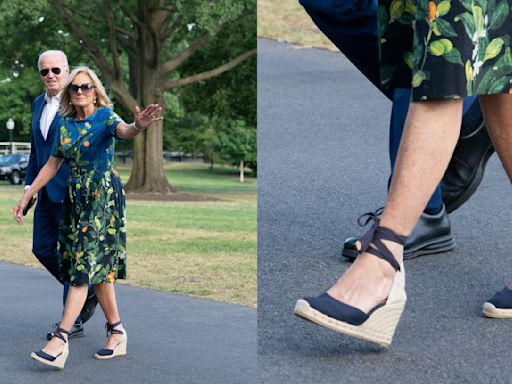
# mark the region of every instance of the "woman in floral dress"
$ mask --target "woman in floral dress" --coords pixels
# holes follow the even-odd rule
[[[328,291],[319,296],[299,299],[294,310],[297,315],[336,331],[386,346],[390,345],[406,301],[403,259],[403,246],[405,239],[411,232],[432,193],[444,174],[458,139],[462,115],[462,97],[478,95],[486,126],[507,175],[512,180],[512,79],[511,35],[512,27],[511,0],[380,0],[378,12],[381,76],[383,86],[394,88],[408,88],[412,90],[412,97],[386,205],[381,217],[369,215],[375,223],[359,243],[360,255],[353,264]],[[484,304],[483,313],[490,317],[512,318],[512,283]]]
[[[42,350],[32,353],[32,358],[47,365],[63,369],[68,353],[67,334],[85,301],[88,284],[92,284],[107,320],[107,341],[104,347],[95,354],[96,359],[107,359],[126,354],[127,335],[120,321],[113,284],[116,279],[126,279],[126,240],[124,191],[118,174],[113,164],[115,138],[131,139],[154,122],[163,118],[156,116],[162,109],[154,103],[141,111],[136,107],[135,123],[127,124],[111,109],[112,104],[96,74],[87,67],[78,67],[71,73],[63,87],[59,112],[62,116],[60,132],[55,143],[51,157],[14,209],[14,217],[20,223],[24,222],[22,212],[32,196],[52,178],[64,160],[69,165],[70,173],[68,192],[64,202],[64,219],[60,229],[60,269],[63,280],[71,282],[71,288],[65,306],[62,320],[52,338]]]

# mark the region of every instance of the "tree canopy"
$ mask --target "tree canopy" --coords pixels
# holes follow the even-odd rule
[[[134,143],[135,159],[128,189],[141,191],[168,192],[172,190],[163,173],[162,156],[164,129],[169,129],[168,124],[184,118],[186,113],[199,113],[207,116],[243,120],[249,126],[255,126],[255,83],[256,9],[254,0],[221,0],[213,2],[201,0],[127,0],[88,0],[5,0],[0,3],[0,37],[3,42],[0,48],[0,95],[9,95],[0,102],[0,122],[12,116],[22,129],[21,135],[27,134],[30,117],[30,101],[43,90],[35,69],[39,53],[47,49],[61,49],[67,53],[70,65],[85,64],[97,70],[106,87],[112,94],[116,102],[116,109],[128,122],[133,120],[131,112],[136,105],[145,105],[156,102],[164,107],[165,123],[156,125],[136,138]],[[17,32],[13,34],[14,25]]]

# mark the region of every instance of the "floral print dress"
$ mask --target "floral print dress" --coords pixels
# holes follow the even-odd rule
[[[512,31],[511,0],[379,0],[378,17],[382,86],[394,88],[412,88],[412,101],[436,99],[457,98],[474,95],[510,93],[512,82],[512,57],[510,45]]]
[[[125,198],[120,178],[113,165],[116,127],[121,120],[119,116],[109,108],[99,108],[84,120],[76,120],[70,116],[61,119],[60,134],[57,138],[51,155],[65,160],[70,169],[68,192],[64,200],[64,218],[60,228],[59,241],[61,278],[73,285],[106,283],[113,282],[118,278],[126,279],[126,253]]]

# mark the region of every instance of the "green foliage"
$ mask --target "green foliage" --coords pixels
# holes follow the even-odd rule
[[[45,90],[37,73],[37,58],[40,53],[48,49],[62,49],[67,55],[71,66],[85,64],[95,69],[104,82],[107,90],[111,87],[84,48],[83,42],[71,31],[49,0],[1,0],[0,5],[0,124],[0,140],[6,137],[5,121],[12,116],[16,123],[15,140],[28,140],[31,114],[31,101]],[[133,21],[128,18],[126,9],[141,20],[148,16],[143,14],[141,5],[162,5],[168,7],[176,6],[176,11],[172,14],[169,24],[179,26],[161,43],[160,64],[174,58],[208,32],[212,35],[211,41],[193,54],[181,65],[166,75],[161,81],[180,79],[217,68],[244,53],[256,47],[256,0],[221,0],[213,2],[202,0],[170,0],[164,1],[112,0],[114,23],[118,31],[133,33],[136,28]],[[202,151],[207,157],[216,158],[211,142],[217,131],[210,122],[236,120],[255,131],[256,123],[256,60],[254,56],[233,69],[215,77],[164,93],[164,148],[191,152]],[[112,56],[107,18],[107,2],[99,0],[66,0],[65,4],[72,10],[74,22],[88,35],[108,62],[112,64]],[[125,43],[127,38],[121,32],[117,38],[117,48],[121,69],[121,77],[135,99],[140,100],[140,91],[135,78],[140,68],[134,68]],[[134,115],[110,93],[115,105],[116,112],[127,121],[132,121]],[[130,149],[133,145],[131,141],[118,142],[118,150]]]
[[[80,48],[80,44],[69,34],[58,16],[49,5],[46,0],[5,0],[0,3],[0,56],[0,141],[7,140],[8,134],[4,122],[11,116],[16,124],[13,136],[14,141],[30,141],[31,107],[32,101],[45,90],[37,72],[37,62],[39,54],[46,50],[53,49],[63,50],[67,55],[71,65],[81,62],[88,62],[85,55]]]
[[[223,160],[234,165],[239,165],[241,161],[248,162],[256,162],[256,130],[252,127],[247,127],[244,121],[230,120],[232,121],[225,121],[219,124],[216,134],[211,141],[214,151],[218,153]]]
[[[206,117],[198,113],[191,113],[185,115],[182,119],[176,120],[164,134],[164,148],[167,148],[173,151],[178,151],[186,153],[196,154],[204,152],[206,139],[206,132],[209,126],[209,121]]]
[[[210,117],[245,120],[248,125],[256,125],[256,58],[254,57],[231,70],[209,80],[197,82],[184,88],[180,96],[184,106],[189,111],[199,112]],[[182,74],[187,75],[208,70],[221,65],[226,61],[224,57],[234,57],[256,47],[256,40],[251,37],[256,36],[256,13],[244,17],[237,22],[227,26],[221,31],[209,45],[191,57],[183,67]]]

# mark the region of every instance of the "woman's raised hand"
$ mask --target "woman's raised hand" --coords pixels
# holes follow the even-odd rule
[[[149,104],[144,110],[140,111],[139,107],[136,105],[135,112],[135,127],[139,130],[143,130],[156,121],[163,120],[163,117],[156,116],[161,112],[162,108],[157,104]]]

